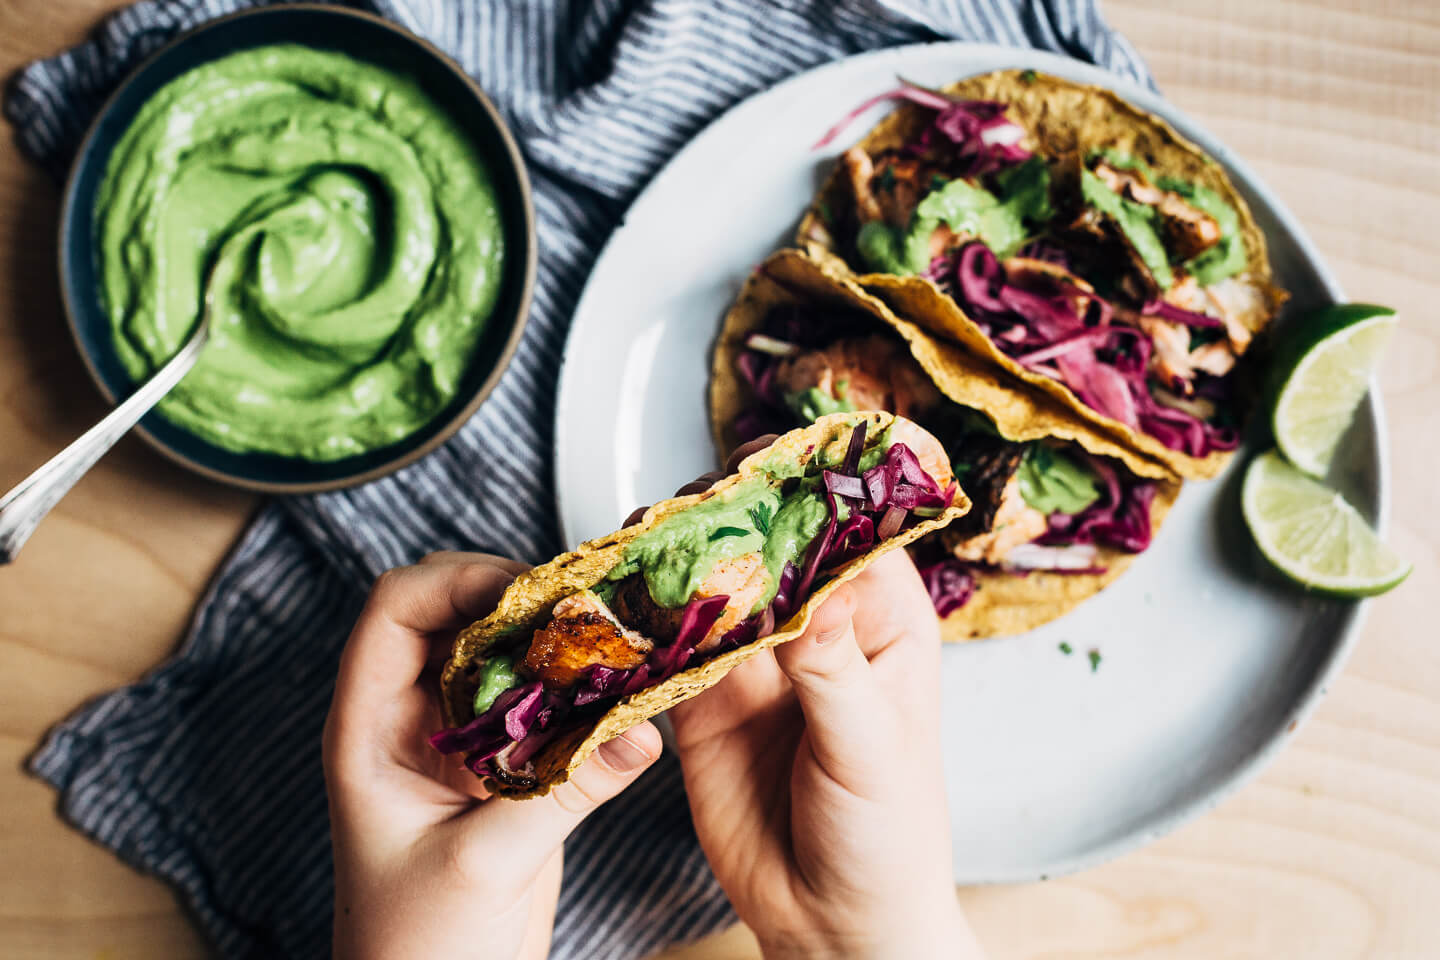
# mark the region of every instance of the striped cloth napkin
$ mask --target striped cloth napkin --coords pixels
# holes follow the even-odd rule
[[[358,3],[431,40],[455,58],[497,102],[522,145],[533,181],[540,254],[532,315],[519,350],[495,393],[447,445],[400,473],[352,490],[272,501],[263,509],[213,583],[177,656],[134,685],[100,698],[55,728],[31,761],[33,771],[59,789],[64,817],[129,863],[171,882],[223,956],[320,957],[329,953],[332,887],[326,803],[318,742],[340,648],[369,585],[379,572],[437,549],[479,549],[539,562],[561,549],[554,511],[550,459],[554,388],[568,323],[592,262],[632,197],[675,151],[725,108],[797,71],[875,47],[941,39],[984,41],[1062,51],[1148,84],[1147,68],[1129,44],[1103,24],[1094,0],[556,0],[373,0]],[[634,957],[723,928],[735,919],[695,841],[677,765],[667,757],[626,793],[587,821],[569,841],[552,957],[597,960]],[[24,151],[36,161],[62,174],[93,113],[128,70],[178,31],[254,3],[243,0],[145,0],[108,18],[85,45],[31,65],[14,79],[4,105]]]

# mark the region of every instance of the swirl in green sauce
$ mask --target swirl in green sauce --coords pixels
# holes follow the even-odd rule
[[[488,172],[471,141],[411,78],[342,55],[289,44],[241,52],[198,67],[167,84],[146,103],[113,152],[95,209],[102,292],[120,360],[138,382],[175,354],[197,323],[212,262],[216,301],[212,339],[199,362],[158,409],[173,422],[224,448],[330,461],[398,442],[423,427],[455,397],[475,346],[496,301],[504,256],[501,218]]]

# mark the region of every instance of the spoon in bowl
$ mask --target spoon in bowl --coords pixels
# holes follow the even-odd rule
[[[193,368],[211,335],[211,318],[216,289],[207,279],[203,310],[195,329],[180,350],[123,402],[95,425],[27,477],[0,499],[0,565],[11,563],[42,520],[103,455]]]

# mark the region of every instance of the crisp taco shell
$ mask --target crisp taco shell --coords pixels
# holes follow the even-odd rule
[[[1139,110],[1109,90],[1031,71],[1006,70],[978,75],[945,87],[944,92],[967,99],[1000,101],[1008,104],[1008,116],[1027,131],[1021,145],[1053,161],[1063,157],[1085,156],[1095,149],[1110,148],[1144,161],[1158,174],[1178,177],[1218,192],[1238,213],[1249,265],[1238,277],[1254,287],[1266,307],[1259,316],[1247,320],[1252,333],[1259,333],[1277,314],[1287,295],[1274,284],[1264,236],[1248,206],[1220,166],[1163,119]],[[1066,386],[1043,374],[1027,369],[999,350],[950,297],[927,278],[855,273],[845,261],[851,252],[842,228],[833,229],[821,212],[847,209],[850,188],[837,164],[802,220],[796,242],[838,276],[847,277],[881,298],[900,315],[966,346],[977,356],[1000,367],[1034,389],[1053,397],[1080,419],[1110,433],[1126,445],[1162,463],[1180,478],[1207,478],[1219,474],[1234,452],[1215,451],[1202,458],[1188,456],[1085,405]],[[858,143],[871,156],[913,141],[928,123],[931,112],[907,102],[892,112]]]
[[[783,250],[772,255],[748,278],[736,303],[724,319],[713,351],[710,402],[712,431],[722,460],[738,443],[732,424],[751,401],[748,387],[735,370],[747,335],[761,328],[770,310],[789,304],[818,305],[840,311],[860,311],[902,336],[912,355],[946,397],[990,416],[1001,435],[1015,443],[1054,438],[1074,442],[1091,454],[1121,461],[1135,475],[1156,481],[1159,486],[1151,508],[1152,530],[1157,530],[1182,486],[1166,466],[1135,451],[1095,424],[1077,418],[1071,409],[1045,394],[1024,390],[1007,373],[950,341],[930,334],[887,308],[885,304],[848,279],[845,266],[816,260],[799,251]],[[1024,576],[982,570],[977,576],[978,589],[967,604],[942,621],[942,636],[949,642],[1022,633],[1057,618],[1113,581],[1136,557],[1116,548],[1100,546],[1100,563],[1107,568],[1104,574],[1034,573]]]
[[[577,549],[522,574],[505,590],[492,614],[461,631],[441,676],[443,713],[448,726],[458,726],[470,720],[475,684],[467,669],[495,645],[522,636],[527,643],[532,632],[546,624],[557,601],[600,582],[622,558],[626,545],[665,519],[747,481],[768,474],[767,464],[807,464],[827,448],[843,450],[856,423],[867,423],[867,450],[892,423],[910,429],[919,429],[903,419],[879,412],[830,415],[805,428],[791,431],[741,463],[737,471],[702,493],[660,501],[648,509],[639,522],[613,534],[581,544]],[[827,573],[828,577],[775,632],[676,674],[658,684],[623,698],[602,714],[582,724],[544,747],[533,760],[538,782],[531,784],[492,784],[495,792],[514,797],[539,796],[564,780],[603,742],[718,683],[732,668],[765,650],[800,636],[825,598],[880,556],[941,528],[967,511],[970,501],[958,491],[951,506],[942,513],[876,545],[874,549]],[[945,485],[952,478],[935,478]]]

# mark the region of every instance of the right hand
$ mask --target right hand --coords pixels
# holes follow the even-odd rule
[[[797,957],[979,958],[983,955],[959,909],[953,886],[950,833],[939,739],[940,631],[927,593],[906,552],[895,551],[879,559],[822,604],[803,635],[740,665],[714,687],[670,710],[698,838],[723,889],[770,959]]]

